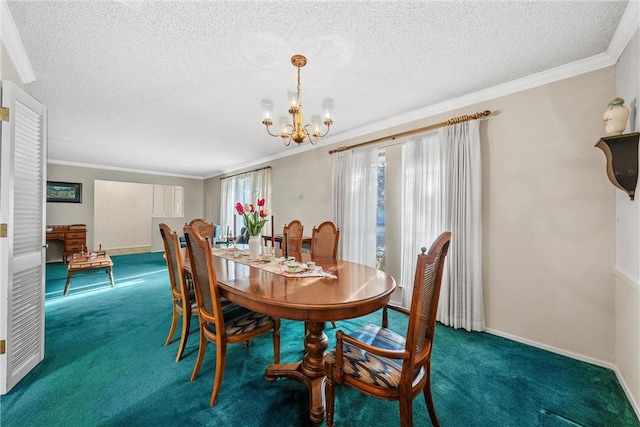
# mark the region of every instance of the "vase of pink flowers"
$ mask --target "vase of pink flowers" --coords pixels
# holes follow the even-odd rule
[[[238,202],[235,206],[236,211],[243,217],[243,222],[246,229],[250,236],[249,241],[249,259],[258,259],[260,255],[261,239],[260,235],[265,224],[268,219],[269,210],[265,208],[265,198],[257,199],[256,205],[251,203],[245,204]]]

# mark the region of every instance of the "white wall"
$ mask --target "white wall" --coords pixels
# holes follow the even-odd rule
[[[616,266],[625,272],[637,281],[640,276],[640,220],[640,205],[637,200],[631,201],[627,194],[621,191],[616,191]],[[616,67],[616,95],[625,99],[625,104],[630,110],[630,119],[625,132],[638,132],[638,112],[639,76],[639,53],[638,32],[634,37],[621,56]]]
[[[150,247],[153,233],[151,232],[154,189],[152,184],[135,183],[116,181],[94,180],[94,245],[93,250],[101,247],[106,250],[123,248]]]
[[[632,397],[636,413],[640,413],[640,261],[640,198],[633,201],[622,191],[616,189],[616,219],[615,302],[615,362],[622,384]],[[638,101],[640,93],[640,37],[637,32],[620,58],[616,68],[616,94],[626,100],[625,104],[630,110],[630,118],[626,132],[638,132],[640,120]]]
[[[579,355],[588,360],[612,363],[614,352],[614,314],[611,266],[614,259],[614,188],[606,179],[604,155],[593,146],[603,134],[602,114],[615,94],[614,68],[607,68],[493,100],[483,105],[498,113],[487,121],[483,150],[484,278],[487,328],[497,333],[567,354]]]

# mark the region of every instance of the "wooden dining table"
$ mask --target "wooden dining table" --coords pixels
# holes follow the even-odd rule
[[[221,296],[249,309],[276,317],[306,322],[307,332],[304,339],[305,354],[299,362],[284,364],[272,364],[267,366],[264,377],[268,381],[274,381],[280,377],[294,378],[305,384],[309,391],[309,415],[312,422],[321,423],[325,416],[325,397],[324,393],[325,379],[324,356],[328,346],[328,339],[324,331],[326,322],[359,317],[374,312],[388,303],[396,285],[394,278],[375,268],[360,264],[336,259],[313,258],[307,253],[295,253],[297,260],[303,262],[312,260],[327,273],[327,277],[289,277],[219,256],[214,257],[217,280]],[[214,255],[218,255],[220,251],[213,250]]]

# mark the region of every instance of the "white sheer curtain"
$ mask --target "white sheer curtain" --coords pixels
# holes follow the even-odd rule
[[[445,325],[481,332],[485,328],[482,281],[481,177],[479,121],[470,121],[439,129],[438,132],[414,138],[405,144],[404,168],[404,205],[403,220],[404,228],[402,280],[403,288],[403,305],[408,306],[411,297],[416,256],[421,246],[428,247],[441,232],[447,230],[453,233],[446,264],[440,297],[438,320]]]
[[[342,259],[376,267],[376,217],[377,195],[377,172],[378,150],[377,146],[355,150],[350,150],[339,153],[333,157],[333,180],[334,220],[341,231],[339,252]]]
[[[224,231],[229,227],[233,230],[233,212],[232,207],[235,202],[231,202],[237,199],[236,198],[234,185],[235,181],[231,178],[226,179],[221,179],[220,184],[221,188],[220,205],[220,223]]]
[[[271,168],[267,167],[261,169],[221,179],[220,212],[220,221],[224,233],[228,228],[232,233],[234,229],[234,220],[236,221],[235,228],[237,234],[239,234],[243,225],[242,219],[236,215],[235,206],[236,202],[247,203],[256,203],[258,198],[265,198],[267,208],[271,210],[271,195],[272,189]]]
[[[340,152],[332,156],[332,220],[339,229],[344,223],[344,211],[345,189],[345,178],[346,152]],[[343,237],[339,240],[337,257],[342,258],[344,239],[344,232]]]
[[[271,168],[266,168],[251,172],[251,202],[255,203],[258,198],[265,198],[266,203],[265,207],[271,210],[271,193],[272,189]]]
[[[481,167],[479,121],[474,120],[439,129],[439,134],[445,142],[447,149],[447,218],[446,228],[452,232],[452,239],[446,264],[447,279],[442,284],[438,316],[438,320],[445,325],[481,332],[485,327],[482,274],[482,232],[481,209]]]
[[[435,132],[426,135],[418,136],[405,143],[403,160],[404,170],[403,182],[402,269],[401,285],[403,286],[402,298],[402,305],[410,308],[417,255],[422,247],[428,248],[438,235],[445,230],[444,210],[445,204],[444,180],[443,149],[441,140]]]

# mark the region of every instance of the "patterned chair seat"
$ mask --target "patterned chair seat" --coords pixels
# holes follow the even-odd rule
[[[227,336],[233,336],[253,331],[271,323],[275,320],[270,316],[254,312],[227,300],[227,303],[222,304],[225,328]],[[215,323],[207,323],[207,329],[214,333],[215,333]]]
[[[344,341],[343,346],[343,369],[346,374],[368,384],[383,388],[397,388],[399,385],[402,367],[402,360],[383,357],[367,352]],[[405,349],[405,338],[391,330],[374,325],[369,324],[348,335],[366,344],[389,350],[397,350],[401,351]],[[329,363],[335,363],[335,351],[328,353],[325,360]],[[424,370],[419,370],[417,374],[422,375]]]

